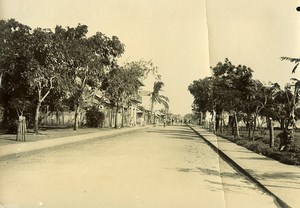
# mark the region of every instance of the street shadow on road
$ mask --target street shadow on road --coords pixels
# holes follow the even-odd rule
[[[191,172],[194,173],[198,173],[205,176],[221,177],[221,181],[211,180],[205,180],[213,185],[212,187],[215,189],[216,187],[215,185],[219,185],[219,190],[225,190],[229,191],[238,192],[240,187],[241,188],[247,188],[256,189],[256,187],[252,186],[250,187],[246,185],[248,184],[252,184],[247,180],[243,177],[243,176],[236,172],[220,172],[216,170],[212,169],[198,167],[196,168],[177,168],[177,171],[187,173]],[[241,180],[245,183],[244,184],[243,186],[242,183],[235,183],[236,180]]]
[[[287,188],[297,189],[300,190],[300,186],[298,181],[300,177],[300,173],[292,172],[288,172],[277,170],[277,172],[261,173],[261,174],[254,170],[254,171],[250,169],[246,169],[246,171],[253,175],[260,180],[264,180],[273,181],[277,184],[275,185],[270,183],[266,186],[272,187],[276,187]],[[283,184],[285,185],[280,185],[278,184]]]
[[[202,168],[198,167],[193,169],[191,168],[192,169],[186,168],[178,168],[177,170],[180,172],[197,172],[203,175],[211,175],[225,177],[231,177],[233,178],[240,177],[240,174],[236,172],[232,173],[228,172],[222,172],[220,173],[219,171],[211,169],[206,168]]]
[[[236,183],[229,183],[223,182],[225,181],[220,182],[209,180],[204,180],[207,182],[211,183],[213,185],[217,185],[222,187],[219,190],[234,192],[239,193],[241,190],[241,188],[245,188],[249,189],[250,187],[246,185],[239,185],[241,184],[237,185]],[[250,188],[253,190],[258,190],[258,188],[254,186]]]
[[[149,133],[153,133],[162,134],[167,137],[170,138],[179,139],[183,139],[190,140],[199,139],[199,136],[197,135],[192,131],[185,127],[167,127],[163,128],[153,128],[146,131]]]
[[[272,160],[266,157],[265,158],[263,157],[237,157],[237,159],[241,159],[252,160]]]

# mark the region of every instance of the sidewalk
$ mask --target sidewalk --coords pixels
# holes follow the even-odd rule
[[[139,129],[148,128],[147,126],[143,127],[135,126],[135,127],[116,129],[112,129],[105,131],[101,131],[93,133],[82,134],[78,135],[67,136],[49,139],[39,140],[41,141],[27,142],[21,142],[13,144],[9,144],[0,146],[0,160],[4,158],[13,156],[17,157],[25,153],[37,150],[45,149],[63,145],[86,141],[101,138],[117,136],[123,134],[128,133],[139,130]]]
[[[198,126],[192,126],[190,127],[201,136],[205,140],[213,146],[217,148],[221,156],[225,157],[225,159],[233,164],[233,165],[247,176],[259,186],[274,196],[281,205],[282,202],[282,207],[293,207],[294,208],[300,207],[300,167],[296,166],[287,165],[283,164],[259,154],[250,151],[243,147],[237,145],[227,140],[217,136],[210,132]]]

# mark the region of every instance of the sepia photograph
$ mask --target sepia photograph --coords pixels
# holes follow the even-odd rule
[[[199,208],[300,208],[300,0],[290,0],[109,0],[0,0],[0,208],[66,208]]]

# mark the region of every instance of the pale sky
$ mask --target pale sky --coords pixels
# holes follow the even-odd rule
[[[214,66],[218,61],[224,61],[225,57],[229,58],[234,64],[243,64],[251,67],[254,71],[254,78],[267,82],[267,81],[278,82],[282,87],[289,81],[291,77],[295,76],[300,79],[300,69],[296,75],[292,75],[291,71],[294,65],[289,62],[280,60],[280,57],[284,56],[300,58],[300,12],[296,12],[296,7],[300,5],[300,0],[208,0],[207,8],[210,43],[210,65]]]
[[[264,81],[278,82],[282,84],[288,82],[292,76],[290,72],[293,65],[287,62],[280,61],[279,57],[283,56],[300,57],[300,38],[299,33],[300,13],[296,11],[296,7],[300,5],[300,1],[292,0],[207,0],[160,0],[0,0],[0,17],[5,19],[14,18],[18,21],[33,28],[38,27],[54,29],[55,25],[70,26],[75,26],[79,23],[88,25],[90,35],[98,31],[110,36],[116,35],[126,46],[122,60],[132,61],[141,59],[150,60],[157,66],[165,84],[164,93],[170,100],[170,109],[172,113],[179,113],[183,114],[191,112],[191,106],[193,99],[187,89],[189,84],[194,80],[210,75],[209,65],[214,66],[217,62],[223,61],[226,56],[235,64],[244,64],[254,69],[254,78]],[[149,85],[144,88],[151,90],[153,85]]]

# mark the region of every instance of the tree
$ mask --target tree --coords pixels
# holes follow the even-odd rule
[[[0,64],[2,81],[1,79],[1,85],[5,91],[3,94],[5,96],[7,103],[16,108],[19,116],[26,112],[31,114],[31,107],[35,108],[34,113],[34,129],[35,133],[38,133],[39,114],[42,104],[53,89],[61,86],[61,78],[63,66],[61,44],[57,40],[54,33],[51,30],[38,28],[34,30],[27,26],[23,25],[12,19],[7,21],[2,21],[1,26],[3,30],[1,34],[1,40],[2,48],[1,53],[3,57]],[[11,108],[6,105],[5,109],[8,110]]]
[[[249,139],[250,137],[253,141],[254,140],[254,136],[256,129],[257,124],[257,120],[259,116],[266,116],[268,121],[270,117],[274,119],[274,117],[266,114],[262,112],[270,112],[270,111],[273,107],[277,107],[274,104],[274,100],[276,93],[280,90],[280,86],[276,83],[269,83],[269,86],[262,84],[259,80],[255,80],[254,83],[255,84],[253,88],[253,94],[250,101],[248,105],[248,109],[251,114],[252,114],[251,121],[253,123],[252,128],[252,136],[251,133],[251,128],[247,129],[249,130]]]
[[[92,97],[96,89],[100,88],[102,82],[104,78],[105,73],[109,72],[116,64],[116,58],[120,57],[124,50],[124,46],[115,35],[111,39],[99,32],[87,39],[88,26],[79,24],[76,28],[69,28],[65,29],[60,26],[56,26],[56,33],[60,34],[60,37],[63,39],[66,51],[67,75],[70,83],[69,87],[70,94],[69,99],[71,106],[75,111],[74,130],[77,130],[79,124],[78,117],[81,109],[88,99]]]
[[[200,113],[206,114],[206,112],[211,112],[212,114],[213,109],[213,105],[212,98],[213,94],[212,93],[213,81],[212,77],[205,77],[207,78],[196,80],[194,80],[193,83],[188,86],[188,89],[193,96],[194,98],[193,104],[194,108],[193,110]]]
[[[280,124],[282,130],[288,128],[288,120],[290,112],[290,99],[291,101],[293,95],[290,89],[287,84],[284,89],[279,89],[278,92],[275,93],[274,98],[272,105],[268,106],[268,117],[270,117],[274,120],[278,121]]]
[[[124,105],[128,106],[131,100],[130,99],[135,97],[138,95],[138,91],[139,87],[143,85],[140,80],[144,78],[147,73],[147,69],[145,70],[139,67],[133,63],[125,64],[125,67],[116,67],[108,73],[102,84],[102,89],[105,90],[105,94],[109,99],[111,103],[115,108],[115,128],[118,128],[118,117],[117,115],[120,109],[122,110],[122,120],[123,122]]]
[[[163,105],[165,109],[169,109],[169,101],[168,97],[165,96],[160,94],[161,90],[162,92],[162,88],[164,85],[165,84],[161,81],[157,81],[154,83],[153,90],[150,94],[151,107],[152,121],[154,124],[154,106],[157,102],[158,103]]]
[[[87,99],[92,96],[94,91],[100,87],[105,74],[116,64],[116,60],[124,51],[124,46],[117,37],[108,38],[103,34],[98,32],[91,37],[87,38],[87,26],[83,25],[79,25],[73,29],[69,27],[65,29],[60,26],[55,27],[55,33],[48,29],[44,29],[38,28],[34,30],[27,26],[23,25],[12,19],[7,21],[0,20],[0,51],[1,55],[0,66],[1,105],[5,108],[6,115],[11,114],[12,110],[11,104],[16,103],[17,112],[31,111],[34,105],[34,130],[38,134],[39,113],[42,106],[45,102],[49,105],[54,106],[62,102],[64,97],[68,99],[75,111],[75,116],[74,129],[76,130],[78,126],[78,115],[81,108]],[[17,117],[14,115],[4,117],[10,118]],[[19,105],[24,102],[24,106]]]
[[[1,104],[4,109],[4,116],[3,121],[9,131],[15,131],[16,128],[15,123],[17,116],[23,116],[24,113],[27,112],[31,105],[32,95],[32,89],[28,80],[27,72],[29,67],[28,64],[31,61],[32,55],[29,45],[26,43],[30,42],[32,32],[31,28],[18,22],[13,19],[8,20],[0,20],[0,52],[1,56],[0,63],[0,71],[1,75],[0,80]]]
[[[256,89],[258,85],[257,81],[252,79],[252,69],[244,65],[234,66],[226,57],[224,63],[220,62],[214,67],[211,68],[213,76],[195,81],[189,86],[189,90],[194,97],[194,106],[198,112],[202,112],[204,114],[209,111],[212,115],[212,120],[214,124],[214,130],[218,130],[223,131],[224,120],[223,115],[225,110],[231,114],[230,119],[232,131],[239,135],[238,120],[251,116],[255,108],[249,105],[254,99],[256,94]]]
[[[223,120],[222,116],[224,111],[231,112],[233,115],[232,130],[235,125],[235,131],[238,137],[239,135],[238,120],[238,114],[242,119],[246,113],[248,116],[250,112],[247,112],[247,105],[253,95],[253,89],[254,83],[252,77],[252,69],[244,65],[234,66],[226,57],[224,63],[219,62],[216,66],[212,68],[213,76],[213,99],[214,109],[216,112],[216,130],[218,130],[219,124],[220,119],[221,121],[221,132],[223,124],[222,120]]]
[[[291,62],[295,64],[295,65],[292,70],[292,73],[296,73],[294,72],[296,71],[298,67],[300,62],[300,58],[296,58],[286,57],[281,57],[282,62],[283,61],[286,60]]]
[[[65,67],[64,56],[62,55],[63,51],[62,50],[63,48],[61,44],[57,39],[52,31],[48,29],[42,29],[38,28],[33,31],[31,42],[29,42],[32,53],[32,57],[29,63],[29,69],[27,72],[28,79],[30,86],[34,88],[36,93],[35,96],[36,110],[35,108],[34,131],[37,135],[38,132],[39,120],[39,115],[42,104],[50,93],[54,88],[60,88],[64,80],[61,79],[61,76]]]
[[[295,78],[292,78],[293,83],[288,87],[293,88],[293,92],[292,97],[290,101],[290,111],[288,120],[288,124],[287,126],[291,126],[294,131],[296,121],[295,120],[295,110],[299,102],[299,96],[300,84],[300,80]],[[292,73],[296,73],[295,72],[299,66],[300,60],[299,58],[281,57],[281,60],[286,60],[291,62],[295,64],[295,65],[292,70]],[[289,127],[285,127],[287,128]]]

